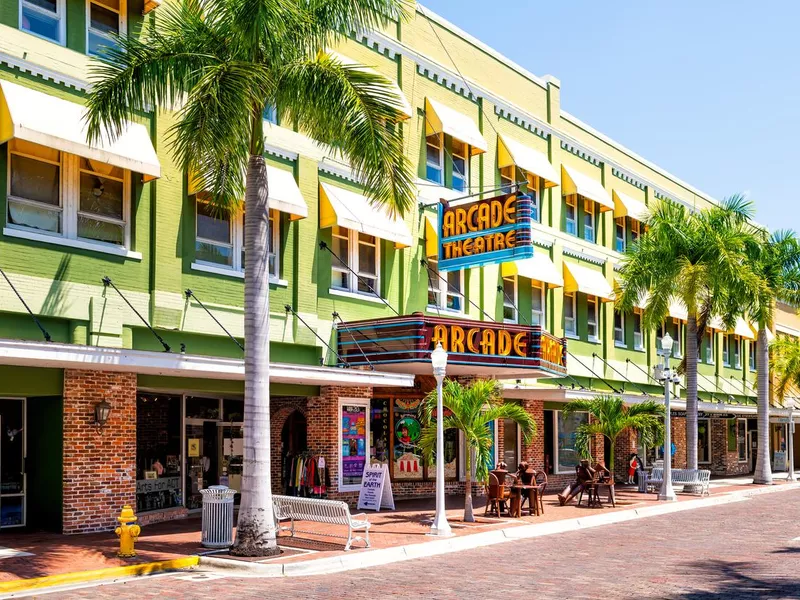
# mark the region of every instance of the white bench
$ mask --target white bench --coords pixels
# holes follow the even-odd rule
[[[368,549],[370,547],[369,536],[369,529],[371,525],[364,513],[351,515],[348,504],[342,501],[307,498],[278,495],[273,495],[273,504],[276,523],[279,531],[289,531],[293,537],[295,532],[335,537],[346,537],[315,531],[301,531],[295,529],[295,521],[309,521],[327,524],[341,525],[348,527],[347,541],[344,550],[349,550],[353,541],[364,541]],[[291,520],[291,527],[280,526],[280,521]],[[353,536],[353,531],[365,531],[365,537]]]
[[[709,487],[711,474],[710,470],[691,469],[672,469],[671,473],[673,485],[694,486],[700,487],[700,495],[710,495]],[[663,483],[663,468],[654,468],[651,473],[647,476],[647,486],[655,486]]]

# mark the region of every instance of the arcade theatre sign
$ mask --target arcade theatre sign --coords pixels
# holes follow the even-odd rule
[[[490,263],[498,263],[532,257],[531,223],[532,207],[530,196],[522,194],[506,194],[496,197],[452,206],[444,204],[439,205],[439,246],[438,267],[440,271],[472,267]]]
[[[448,375],[468,374],[492,376],[500,378],[527,378],[558,377],[566,374],[566,341],[549,334],[538,327],[414,315],[343,323],[338,326],[338,352],[347,365],[356,366],[379,365],[381,369],[420,374],[431,374],[430,353],[439,342],[448,353]]]

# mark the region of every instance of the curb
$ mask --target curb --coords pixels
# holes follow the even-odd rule
[[[0,595],[15,593],[25,593],[35,590],[50,587],[84,583],[92,581],[111,579],[152,574],[165,571],[184,569],[196,566],[199,562],[199,556],[191,556],[181,558],[87,571],[79,571],[28,579],[23,579],[0,582]]]
[[[241,577],[292,577],[329,574],[467,550],[524,539],[528,539],[679,512],[745,501],[754,496],[800,489],[800,482],[796,483],[731,492],[717,496],[576,518],[495,530],[446,539],[300,562],[277,564],[248,563],[215,557],[199,556],[199,566],[219,570],[224,570]]]

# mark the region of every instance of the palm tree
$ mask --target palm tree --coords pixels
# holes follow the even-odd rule
[[[797,391],[800,387],[800,339],[789,336],[778,336],[771,345],[772,357],[771,365],[775,378],[775,394],[782,403],[788,394],[797,395]]]
[[[591,457],[591,442],[599,434],[610,441],[610,457],[607,457],[608,469],[614,475],[614,459],[617,438],[626,431],[636,432],[639,443],[649,446],[653,446],[663,442],[665,407],[650,399],[627,407],[621,398],[610,396],[598,396],[592,399],[581,399],[572,401],[566,404],[563,411],[565,417],[581,412],[587,412],[590,416],[589,421],[578,426],[576,433],[576,449],[582,457]]]
[[[769,410],[770,406],[769,381],[769,341],[767,332],[772,322],[776,299],[797,304],[800,292],[800,244],[792,231],[781,230],[769,235],[764,230],[758,230],[757,242],[749,246],[750,261],[753,269],[759,277],[760,285],[754,294],[746,299],[745,306],[748,316],[758,324],[758,332],[756,349],[758,422],[758,451],[753,483],[762,484],[772,484],[772,476],[769,451]],[[783,398],[786,385],[793,375],[791,369],[791,352],[786,351],[793,346],[781,344],[781,352],[786,354],[777,363],[781,370],[780,381],[784,382],[778,389],[779,398]]]
[[[465,386],[454,380],[445,381],[443,389],[443,408],[451,413],[445,416],[443,422],[444,430],[460,430],[463,434],[466,446],[465,463],[466,482],[464,522],[474,522],[472,495],[472,475],[474,459],[475,478],[479,481],[486,481],[488,477],[488,467],[491,461],[493,442],[493,434],[490,428],[493,421],[508,419],[519,425],[526,445],[536,433],[536,424],[530,414],[519,404],[502,402],[502,385],[496,380],[475,380],[472,384]],[[427,461],[432,459],[435,451],[437,435],[435,422],[437,401],[436,389],[427,395],[422,407],[422,415],[423,430],[421,434],[419,444]]]
[[[269,395],[268,183],[265,164],[262,114],[267,106],[277,106],[285,119],[347,159],[373,201],[402,213],[414,201],[413,172],[403,153],[401,126],[402,102],[386,78],[353,65],[344,65],[324,50],[343,38],[341,32],[373,30],[403,16],[402,0],[327,0],[323,2],[288,2],[284,0],[177,0],[165,4],[140,37],[117,38],[118,48],[108,49],[92,69],[93,86],[89,95],[87,120],[90,141],[118,136],[126,119],[155,108],[177,111],[177,121],[169,132],[174,157],[209,195],[213,207],[220,211],[235,211],[244,197],[246,270],[244,284],[245,382],[244,465],[235,552],[242,555],[269,555],[277,553],[271,497]]]
[[[654,204],[645,222],[645,232],[623,258],[620,274],[621,293],[617,303],[621,311],[631,312],[640,299],[647,297],[642,323],[647,330],[656,330],[667,317],[670,304],[675,300],[681,301],[687,309],[686,353],[683,368],[686,375],[687,467],[697,469],[697,371],[698,347],[710,318],[721,315],[725,326],[732,327],[737,315],[732,298],[745,297],[758,287],[758,280],[747,262],[745,248],[751,244],[753,232],[749,222],[752,215],[752,205],[740,196],[734,196],[710,208],[692,213],[683,206],[668,200]]]

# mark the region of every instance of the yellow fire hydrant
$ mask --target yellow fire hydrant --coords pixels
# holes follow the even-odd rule
[[[136,556],[134,545],[140,534],[141,529],[140,526],[134,523],[137,519],[130,505],[124,505],[117,520],[120,524],[115,530],[120,542],[120,548],[118,552],[119,557],[127,558]]]

